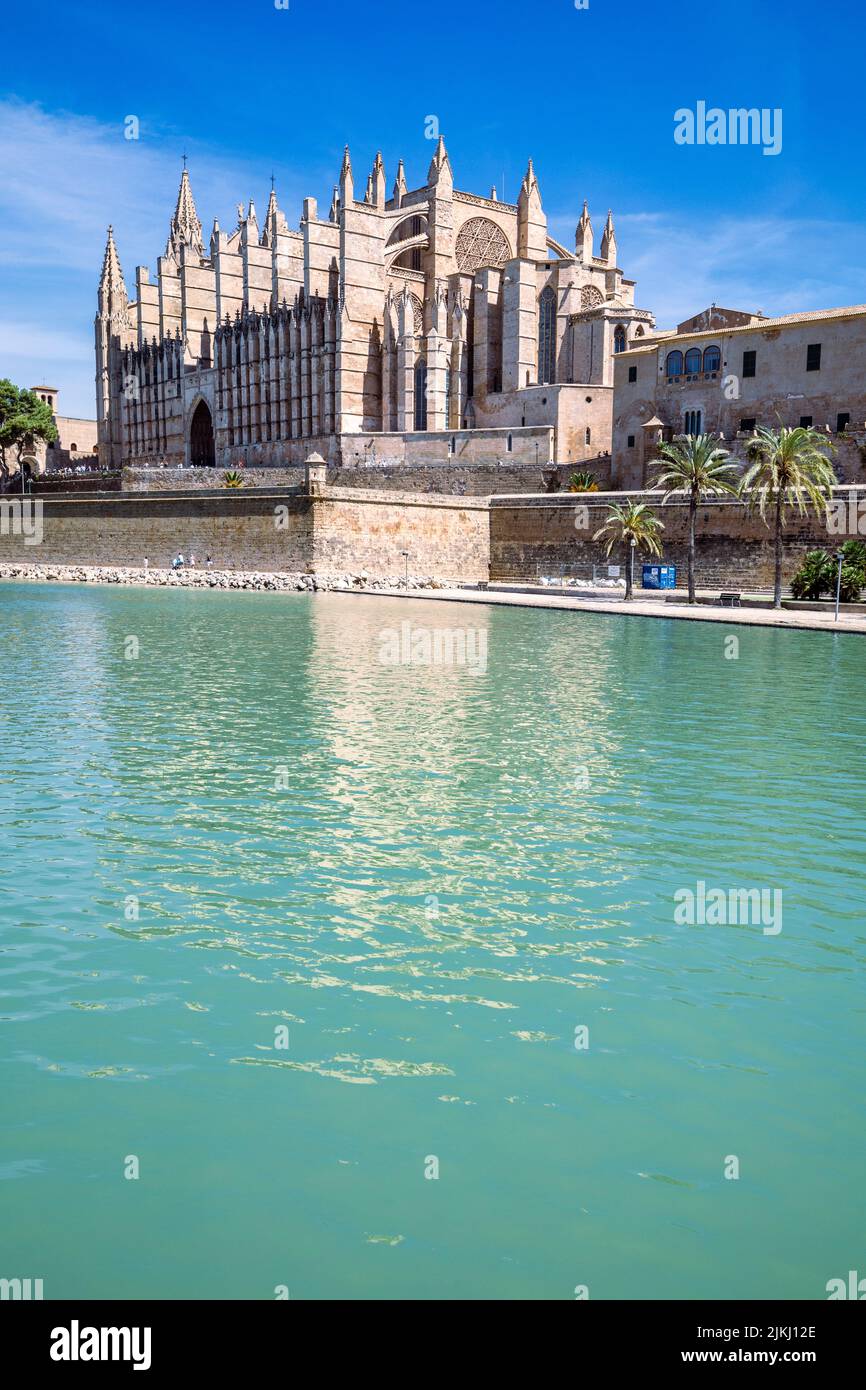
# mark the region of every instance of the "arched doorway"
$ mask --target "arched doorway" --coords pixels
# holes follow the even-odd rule
[[[215,466],[215,447],[211,413],[206,402],[202,399],[196,407],[190,425],[189,457],[192,466]]]

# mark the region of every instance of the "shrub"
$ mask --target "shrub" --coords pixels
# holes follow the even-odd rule
[[[244,485],[243,480],[239,473],[235,470],[227,470],[223,476],[223,481],[226,488],[242,488]]]
[[[795,599],[818,600],[824,592],[834,592],[836,579],[836,566],[831,556],[825,550],[815,550],[807,553],[801,566],[791,581],[791,590]]]
[[[593,473],[589,470],[576,470],[571,473],[569,480],[569,491],[574,492],[598,492],[598,483]]]

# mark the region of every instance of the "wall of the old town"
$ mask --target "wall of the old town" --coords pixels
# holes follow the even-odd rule
[[[42,506],[42,543],[24,544],[29,529],[15,526],[14,511],[20,503],[0,498],[0,563],[141,566],[146,557],[153,567],[166,567],[179,551],[203,567],[209,554],[216,569],[253,569],[265,572],[294,571],[342,572],[364,569],[377,578],[404,574],[408,550],[409,572],[465,583],[487,578],[489,562],[489,528],[486,501],[324,488],[314,498],[299,490],[263,488],[253,491],[127,493],[26,499]]]
[[[496,497],[490,498],[491,580],[536,579],[541,576],[572,575],[591,578],[594,565],[600,574],[607,563],[602,542],[593,537],[604,523],[611,503],[623,503],[621,493],[574,496]],[[754,590],[772,587],[774,572],[773,532],[736,500],[705,503],[699,508],[696,564],[697,586]],[[818,548],[833,550],[849,536],[830,535],[824,516],[811,513],[804,517],[790,516],[785,530],[783,579],[787,584],[808,550]],[[679,566],[679,585],[686,584],[688,507],[678,500],[662,506],[658,493],[631,494],[632,499],[647,501],[663,522],[663,561]],[[865,488],[838,490],[838,497],[866,497]],[[654,557],[636,555],[636,584],[640,584],[640,563]],[[625,564],[625,555],[614,551],[609,562]]]

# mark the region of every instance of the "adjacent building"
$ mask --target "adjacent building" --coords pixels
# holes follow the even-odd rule
[[[96,419],[61,416],[58,409],[59,393],[57,386],[37,385],[30,388],[45,403],[51,407],[59,436],[53,444],[46,446],[44,442],[38,441],[35,451],[36,467],[38,472],[87,463],[93,464],[98,455],[98,431]]]
[[[634,306],[634,285],[618,266],[614,220],[609,212],[597,254],[586,203],[570,250],[549,236],[538,180],[530,160],[516,204],[456,189],[449,154],[439,138],[423,185],[410,189],[401,160],[389,196],[381,154],[364,181],[357,181],[347,147],[326,215],[307,197],[298,226],[290,226],[273,189],[261,221],[252,202],[238,208],[237,226],[224,231],[216,221],[205,243],[186,167],[156,277],[140,265],[129,297],[111,227],[100,280],[95,328],[97,408],[100,454],[106,464],[294,465],[316,449],[330,464],[448,459],[584,462],[610,451],[615,357],[653,331],[653,315]]]
[[[859,443],[866,428],[866,304],[771,318],[713,306],[668,332],[657,333],[646,345],[634,342],[614,358],[613,487],[638,489],[651,480],[651,466],[660,443],[681,434],[719,434],[733,453],[744,456],[748,440],[757,427],[809,425],[826,431],[836,446],[837,474],[844,481],[864,481]]]

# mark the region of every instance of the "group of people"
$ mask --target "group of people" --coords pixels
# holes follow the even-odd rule
[[[5,462],[0,462],[0,495],[30,494],[32,490],[32,480],[33,474],[31,464],[26,460],[18,472],[12,473]]]
[[[172,570],[176,570],[184,567],[195,568],[197,563],[195,554],[191,553],[187,560],[180,551],[174,558],[171,563]],[[213,563],[212,558],[208,553],[205,562],[207,567],[211,568]],[[145,561],[145,569],[148,565],[147,559]]]

